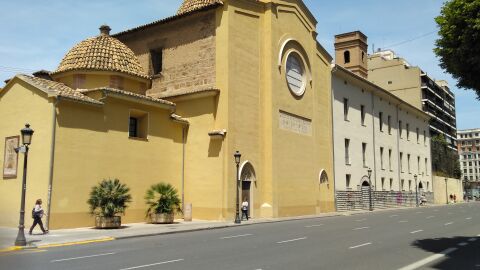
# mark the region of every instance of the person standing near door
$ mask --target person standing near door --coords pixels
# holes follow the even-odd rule
[[[244,215],[246,219],[248,222],[248,208],[249,204],[246,198],[245,197],[242,203],[242,209],[241,207],[242,212],[242,216],[241,219],[243,220]]]

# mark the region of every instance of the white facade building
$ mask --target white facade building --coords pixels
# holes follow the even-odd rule
[[[351,194],[344,195],[346,191],[355,191],[360,192],[360,197],[366,197],[361,193],[370,187],[368,172],[371,168],[371,182],[374,200],[380,200],[386,205],[390,199],[386,197],[396,192],[394,196],[400,196],[399,203],[404,199],[405,195],[397,195],[403,193],[415,195],[415,175],[420,195],[432,191],[432,180],[429,123],[429,116],[423,112],[369,81],[359,72],[354,71],[362,68],[351,69],[355,58],[344,59],[345,49],[349,51],[348,55],[361,55],[366,52],[366,37],[359,32],[354,32],[336,36],[337,65],[333,66],[332,74],[334,148],[335,188],[337,195],[337,207],[345,206],[345,200],[354,200]],[[366,61],[359,57],[357,65],[366,67]],[[354,42],[365,43],[364,46],[356,46]],[[354,52],[365,49],[362,53]]]

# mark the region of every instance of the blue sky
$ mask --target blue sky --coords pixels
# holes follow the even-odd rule
[[[98,27],[102,24],[109,24],[113,33],[173,15],[181,4],[182,0],[92,0],[74,1],[70,0],[44,1],[11,1],[1,0],[3,13],[0,19],[0,80],[2,81],[18,73],[28,73],[41,69],[54,70],[66,52],[79,41],[98,34]],[[360,30],[368,36],[369,53],[374,43],[375,48],[391,48],[400,56],[408,60],[410,64],[419,66],[435,79],[446,79],[456,96],[457,123],[458,129],[476,128],[480,127],[480,104],[473,91],[458,90],[455,86],[455,82],[449,74],[445,74],[438,65],[438,61],[433,52],[434,45],[437,29],[433,18],[438,15],[443,2],[442,0],[405,0],[401,1],[385,0],[344,0],[340,1],[312,0],[304,0],[318,21],[317,29],[319,42],[333,55],[333,38],[335,34],[356,30]],[[431,34],[394,47],[391,46],[429,33]]]

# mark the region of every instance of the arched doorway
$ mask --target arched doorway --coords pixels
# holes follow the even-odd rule
[[[420,181],[418,185],[418,192],[420,195],[423,194],[423,190],[424,192],[423,187],[423,183]]]
[[[362,209],[367,210],[369,209],[370,203],[370,185],[368,176],[363,176],[361,180],[361,191],[362,205]]]
[[[245,200],[247,201],[249,206],[248,209],[248,213],[249,217],[254,217],[253,208],[254,210],[253,203],[253,189],[252,185],[256,185],[256,176],[255,171],[253,165],[249,161],[245,161],[240,168],[240,173],[241,189],[240,204]]]

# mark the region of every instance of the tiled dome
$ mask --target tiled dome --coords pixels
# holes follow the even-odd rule
[[[218,4],[222,4],[224,3],[220,0],[184,0],[181,6],[177,12],[177,16],[178,15],[186,13],[200,9],[205,7],[214,5]]]
[[[100,27],[101,33],[99,36],[89,38],[75,45],[65,56],[57,69],[53,74],[69,71],[78,70],[107,71],[117,71],[144,78],[149,78],[141,66],[139,61],[131,49],[117,39],[110,36],[109,34],[110,28],[104,25],[105,26]]]

